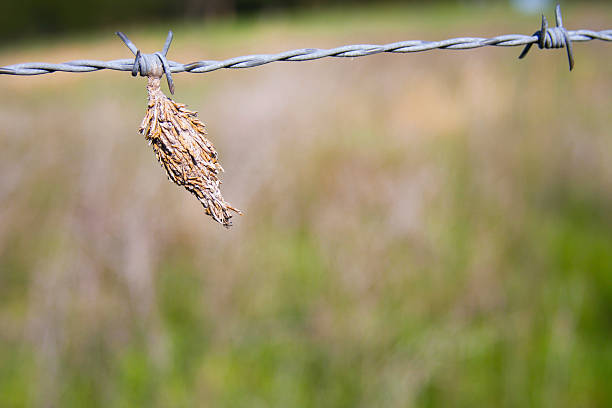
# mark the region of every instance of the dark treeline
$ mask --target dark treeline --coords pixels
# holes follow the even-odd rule
[[[142,1],[126,0],[4,0],[0,13],[0,42],[5,43],[12,39],[66,33],[100,27],[116,27],[120,24],[148,21],[156,22],[171,18],[175,19],[186,18],[190,19],[209,18],[230,15],[250,15],[273,10],[292,10],[300,8],[311,8],[329,5],[341,5],[349,7],[355,4],[373,3],[374,0],[228,0],[149,0]],[[402,0],[401,4],[410,3],[423,3],[416,0]],[[455,0],[455,2],[469,3],[469,0]],[[482,0],[472,0],[472,2],[483,3]]]
[[[0,17],[0,34],[3,39],[18,38],[26,36],[62,33],[129,22],[159,21],[171,18],[212,18],[229,15],[248,15],[270,10],[281,10],[322,6],[328,4],[339,4],[368,3],[364,0],[283,0],[147,0],[143,1],[125,0],[4,0]]]
[[[0,15],[0,43],[11,39],[73,32],[99,27],[116,27],[120,24],[133,22],[158,21],[184,18],[188,19],[211,18],[230,15],[238,16],[251,15],[272,10],[277,11],[319,7],[330,5],[345,5],[349,7],[357,3],[371,3],[375,0],[198,0],[147,0],[143,1],[125,0],[4,0]],[[408,2],[419,3],[414,0],[403,0],[402,4]]]

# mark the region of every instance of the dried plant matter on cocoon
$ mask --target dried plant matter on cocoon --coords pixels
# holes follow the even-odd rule
[[[159,161],[166,171],[169,179],[178,185],[182,186],[195,195],[210,216],[225,227],[231,227],[232,212],[241,214],[240,210],[233,207],[221,195],[219,175],[223,170],[218,160],[218,155],[210,141],[205,137],[206,133],[204,124],[197,118],[197,113],[189,110],[182,104],[174,102],[163,93],[160,88],[160,77],[149,76],[147,87],[149,98],[146,114],[139,130],[153,148]]]

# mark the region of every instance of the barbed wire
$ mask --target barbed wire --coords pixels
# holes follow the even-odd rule
[[[489,38],[456,38],[432,42],[415,40],[399,42],[382,45],[370,45],[366,44],[348,45],[330,49],[306,48],[293,50],[275,54],[261,54],[235,57],[221,61],[213,60],[206,60],[183,64],[169,60],[168,62],[172,73],[188,72],[193,73],[205,73],[224,68],[250,68],[278,61],[305,61],[314,60],[326,57],[358,57],[371,55],[379,53],[406,53],[427,51],[435,49],[462,50],[491,46],[509,47],[513,46],[530,45],[538,43],[539,39],[537,35],[530,36],[517,34],[510,34]],[[89,72],[107,69],[122,71],[132,71],[134,64],[134,59],[121,59],[108,61],[86,60],[78,60],[56,64],[52,63],[37,62],[23,63],[0,67],[0,74],[19,75],[35,75],[51,73],[56,71],[69,72]],[[584,42],[593,40],[612,41],[612,29],[608,30],[596,31],[583,29],[567,31],[571,42]]]
[[[196,73],[206,73],[225,68],[237,69],[250,68],[278,61],[309,61],[329,57],[353,58],[383,53],[407,53],[428,51],[436,49],[451,50],[464,50],[490,46],[504,47],[525,46],[519,58],[523,58],[533,44],[537,44],[540,49],[567,48],[570,71],[574,64],[572,49],[572,42],[584,42],[593,40],[612,41],[612,29],[597,31],[587,29],[567,30],[563,27],[560,6],[556,6],[557,27],[549,28],[546,18],[542,15],[542,27],[531,36],[518,34],[501,35],[492,38],[466,37],[448,39],[440,41],[425,41],[417,40],[397,42],[383,45],[361,44],[340,46],[332,49],[304,48],[273,54],[261,54],[241,56],[220,61],[214,60],[204,60],[184,64],[166,59],[166,54],[172,40],[172,31],[170,31],[162,52],[151,54],[142,54],[132,42],[122,33],[117,33],[132,52],[136,55],[136,59],[121,59],[108,61],[88,60],[78,60],[61,63],[34,62],[17,64],[0,67],[0,74],[17,75],[37,75],[58,72],[91,72],[106,69],[121,71],[131,71],[134,76],[139,72],[143,76],[148,75],[151,69],[161,67],[168,78],[169,84],[173,91],[171,74],[183,72]]]

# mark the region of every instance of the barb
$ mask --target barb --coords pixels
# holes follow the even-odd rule
[[[566,47],[571,68],[573,68],[572,43],[596,40],[612,42],[612,29],[596,31],[586,29],[574,30],[566,30],[563,26],[559,7],[557,5],[557,27],[548,28],[546,18],[542,22],[542,28],[531,36],[516,34],[503,35],[490,38],[468,37],[456,38],[433,42],[416,40],[399,42],[382,45],[372,45],[368,44],[348,45],[330,49],[307,48],[293,50],[275,54],[262,54],[237,57],[221,61],[205,60],[184,64],[165,59],[172,38],[170,33],[162,51],[154,54],[142,54],[138,56],[139,51],[133,43],[124,35],[117,33],[136,56],[136,60],[124,59],[107,61],[87,60],[79,60],[56,64],[35,62],[17,64],[0,67],[0,74],[19,75],[37,75],[55,72],[90,72],[106,69],[121,71],[148,72],[144,66],[151,61],[142,56],[149,55],[157,56],[162,64],[169,83],[173,84],[171,74],[180,72],[205,73],[224,68],[238,69],[254,67],[278,61],[307,61],[330,57],[359,57],[383,53],[407,53],[428,51],[436,49],[451,50],[464,50],[490,46],[504,47],[525,46],[520,58],[525,56],[533,44],[537,44],[542,49]]]
[[[170,29],[162,51],[151,54],[142,54],[123,32],[115,32],[135,56],[132,69],[132,76],[137,76],[138,72],[142,76],[154,76],[161,77],[163,72],[166,76],[170,92],[174,95],[174,85],[169,65],[166,56],[173,38],[173,33]]]
[[[558,4],[555,11],[556,21],[556,27],[551,29],[548,28],[548,22],[544,14],[542,17],[541,29],[533,34],[537,35],[539,40],[538,45],[540,49],[561,48],[566,47],[570,71],[573,69],[574,65],[572,42],[567,30],[563,26],[560,4]],[[521,59],[525,57],[533,44],[527,44],[519,57]]]

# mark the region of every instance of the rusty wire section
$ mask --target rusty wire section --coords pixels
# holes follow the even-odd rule
[[[435,49],[454,50],[463,50],[491,46],[507,47],[518,46],[525,46],[524,56],[532,44],[536,44],[542,49],[567,48],[571,68],[573,64],[572,50],[571,46],[572,42],[582,42],[594,40],[612,41],[612,29],[596,31],[586,29],[574,30],[567,30],[563,27],[560,6],[556,6],[557,27],[549,28],[545,18],[543,17],[541,29],[532,35],[509,34],[488,38],[470,37],[456,38],[432,42],[419,40],[398,42],[382,45],[359,44],[355,45],[347,45],[331,49],[305,48],[274,54],[262,54],[236,57],[221,61],[205,60],[184,64],[164,59],[173,35],[170,32],[163,51],[155,54],[167,65],[164,70],[166,74],[183,72],[204,73],[224,68],[250,68],[278,61],[308,61],[328,57],[359,57],[381,53],[406,53],[427,51]],[[124,59],[108,61],[80,60],[56,64],[35,62],[17,64],[0,67],[0,74],[21,75],[40,75],[58,71],[67,72],[90,72],[105,69],[138,72],[146,77],[146,59],[139,55],[134,45],[126,43],[137,59]],[[128,38],[118,33],[124,41]]]

